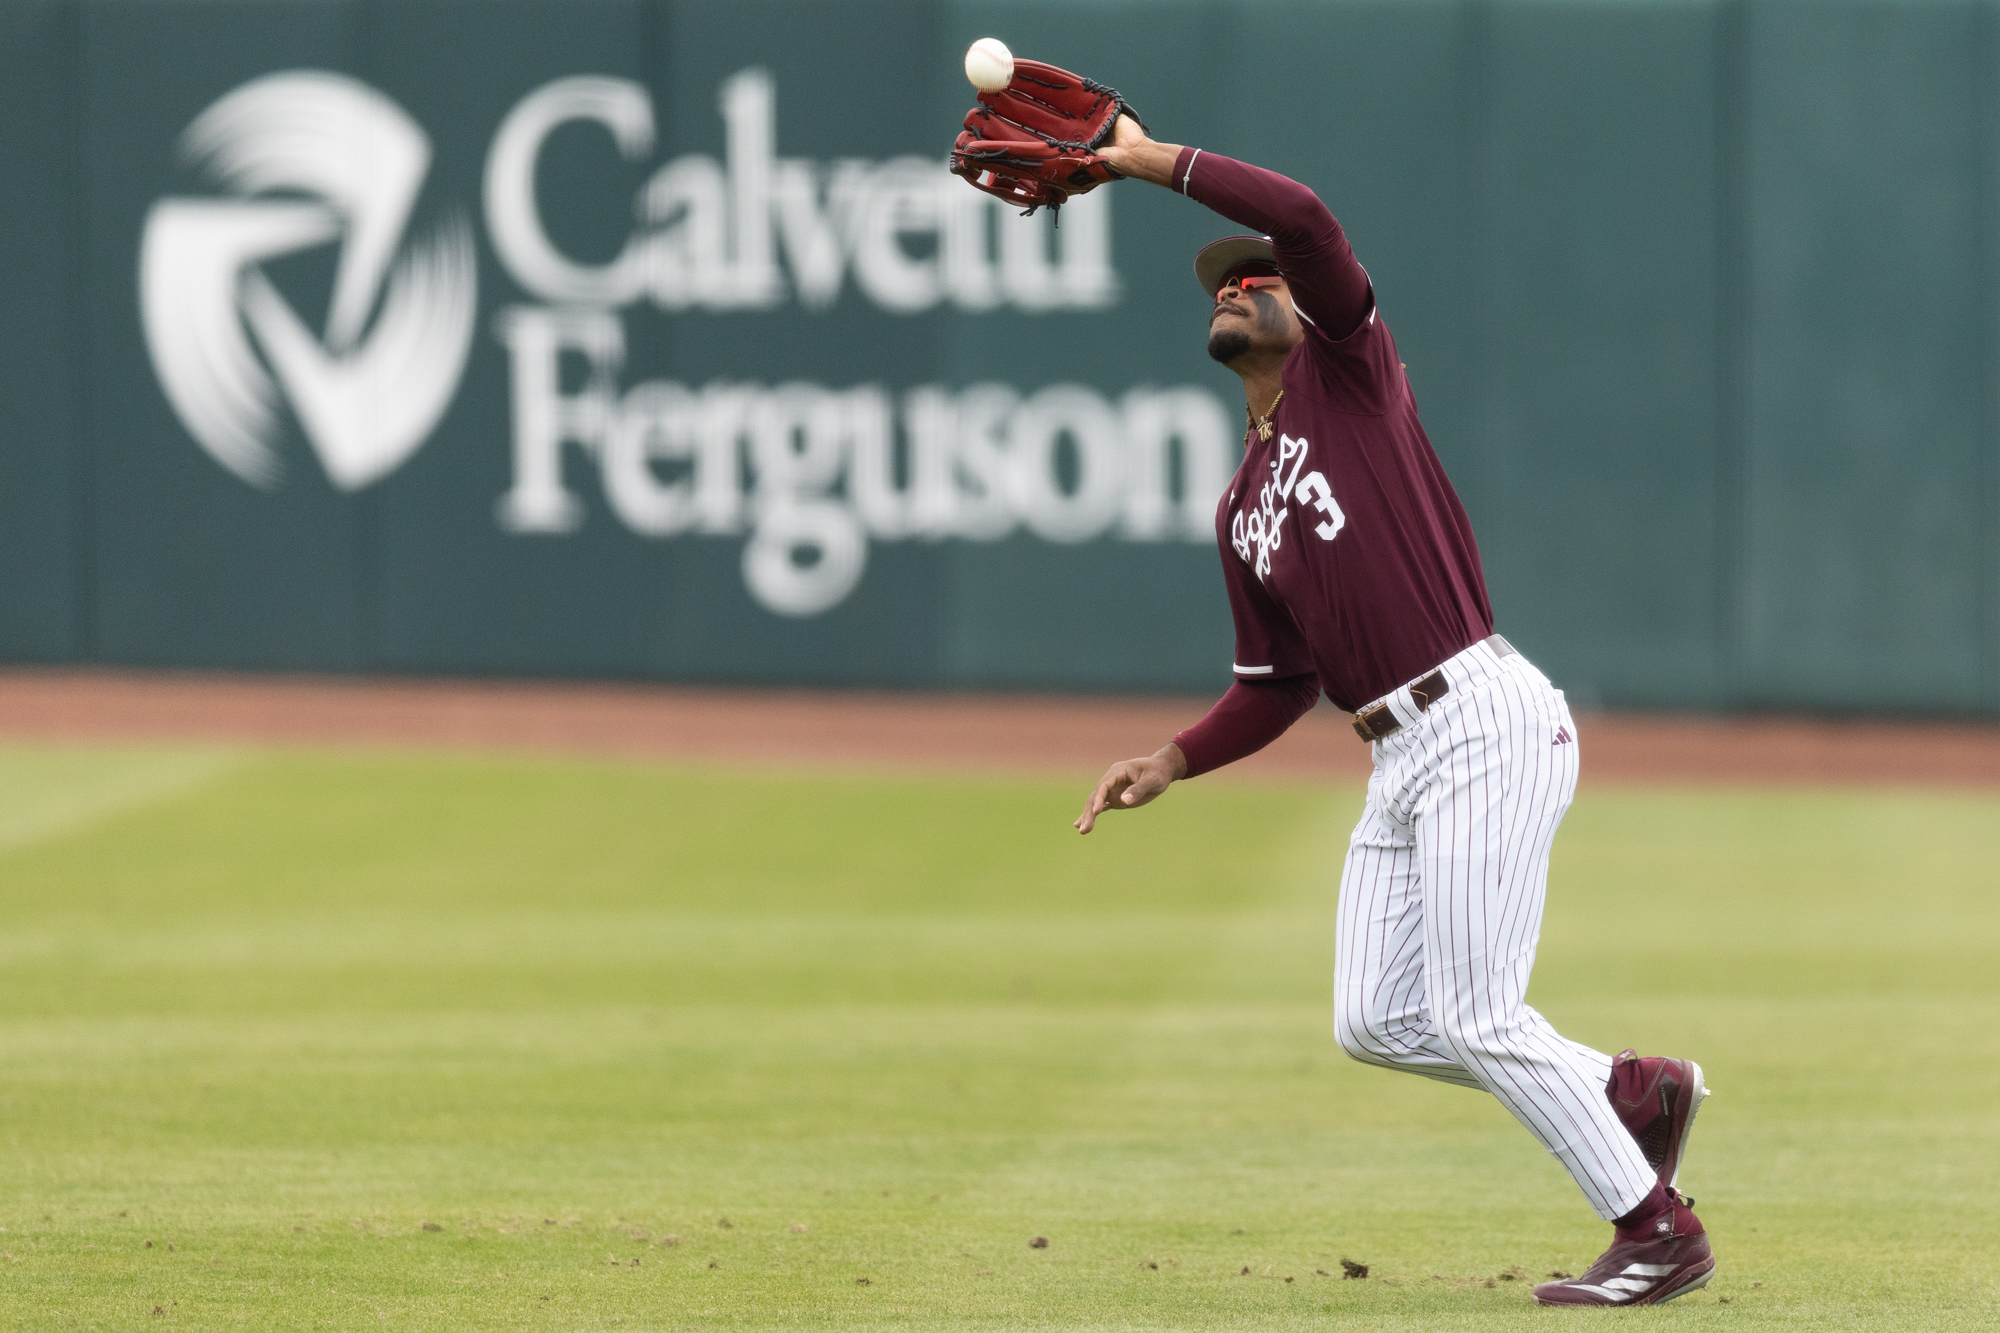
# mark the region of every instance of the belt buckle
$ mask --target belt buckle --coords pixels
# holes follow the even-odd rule
[[[1402,724],[1385,702],[1353,714],[1353,725],[1356,732],[1364,742],[1372,743],[1384,739],[1401,729]],[[1386,713],[1388,725],[1380,730],[1376,730],[1373,719]]]
[[[1387,701],[1356,712],[1353,716],[1353,726],[1360,738],[1370,743],[1384,739],[1402,729],[1403,724]],[[1418,713],[1426,713],[1435,702],[1450,692],[1449,679],[1440,667],[1404,688],[1411,693],[1411,701]],[[1374,719],[1386,715],[1387,725],[1378,728]]]

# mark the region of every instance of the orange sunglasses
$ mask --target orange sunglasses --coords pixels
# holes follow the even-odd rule
[[[1226,277],[1217,289],[1216,300],[1220,301],[1222,290],[1233,285],[1245,293],[1282,284],[1285,280],[1279,275],[1251,275],[1240,277]]]

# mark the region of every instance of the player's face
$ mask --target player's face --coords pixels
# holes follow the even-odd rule
[[[1283,279],[1274,275],[1231,275],[1217,291],[1209,327],[1208,352],[1212,358],[1226,365],[1254,352],[1287,352],[1303,337]]]

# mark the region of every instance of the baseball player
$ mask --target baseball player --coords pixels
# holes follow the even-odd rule
[[[1275,173],[1191,147],[1155,142],[1114,91],[1049,66],[1017,61],[1014,86],[980,98],[954,153],[953,170],[1020,203],[1052,204],[1103,179],[1143,179],[1203,204],[1253,233],[1219,239],[1195,255],[1195,274],[1211,300],[1206,350],[1243,379],[1247,452],[1217,511],[1216,526],[1235,629],[1234,683],[1210,712],[1155,753],[1111,765],[1075,823],[1086,835],[1103,813],[1148,805],[1177,781],[1202,775],[1263,748],[1327,694],[1371,746],[1374,768],[1343,871],[1337,911],[1336,1039],[1353,1059],[1491,1093],[1562,1163],[1615,1234],[1610,1248],[1580,1276],[1545,1282],[1533,1294],[1540,1304],[1617,1306],[1662,1303],[1708,1283],[1716,1262],[1691,1200],[1674,1189],[1689,1131],[1706,1089],[1694,1062],[1622,1053],[1614,1059],[1563,1037],[1524,1000],[1538,939],[1551,843],[1578,781],[1578,730],[1559,689],[1495,631],[1471,525],[1430,444],[1371,284],[1336,220],[1311,189]]]

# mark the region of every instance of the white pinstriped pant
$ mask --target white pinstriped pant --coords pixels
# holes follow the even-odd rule
[[[1376,744],[1367,802],[1345,860],[1338,907],[1335,1022],[1340,1047],[1357,1060],[1489,1091],[1564,1164],[1602,1218],[1616,1218],[1638,1206],[1657,1179],[1608,1102],[1609,1057],[1563,1038],[1525,1000],[1544,907],[1550,845],[1575,791],[1578,767],[1577,731],[1561,692],[1519,654],[1503,657],[1483,642],[1444,663],[1450,690],[1429,711],[1417,713],[1405,686],[1388,699],[1403,728]]]

